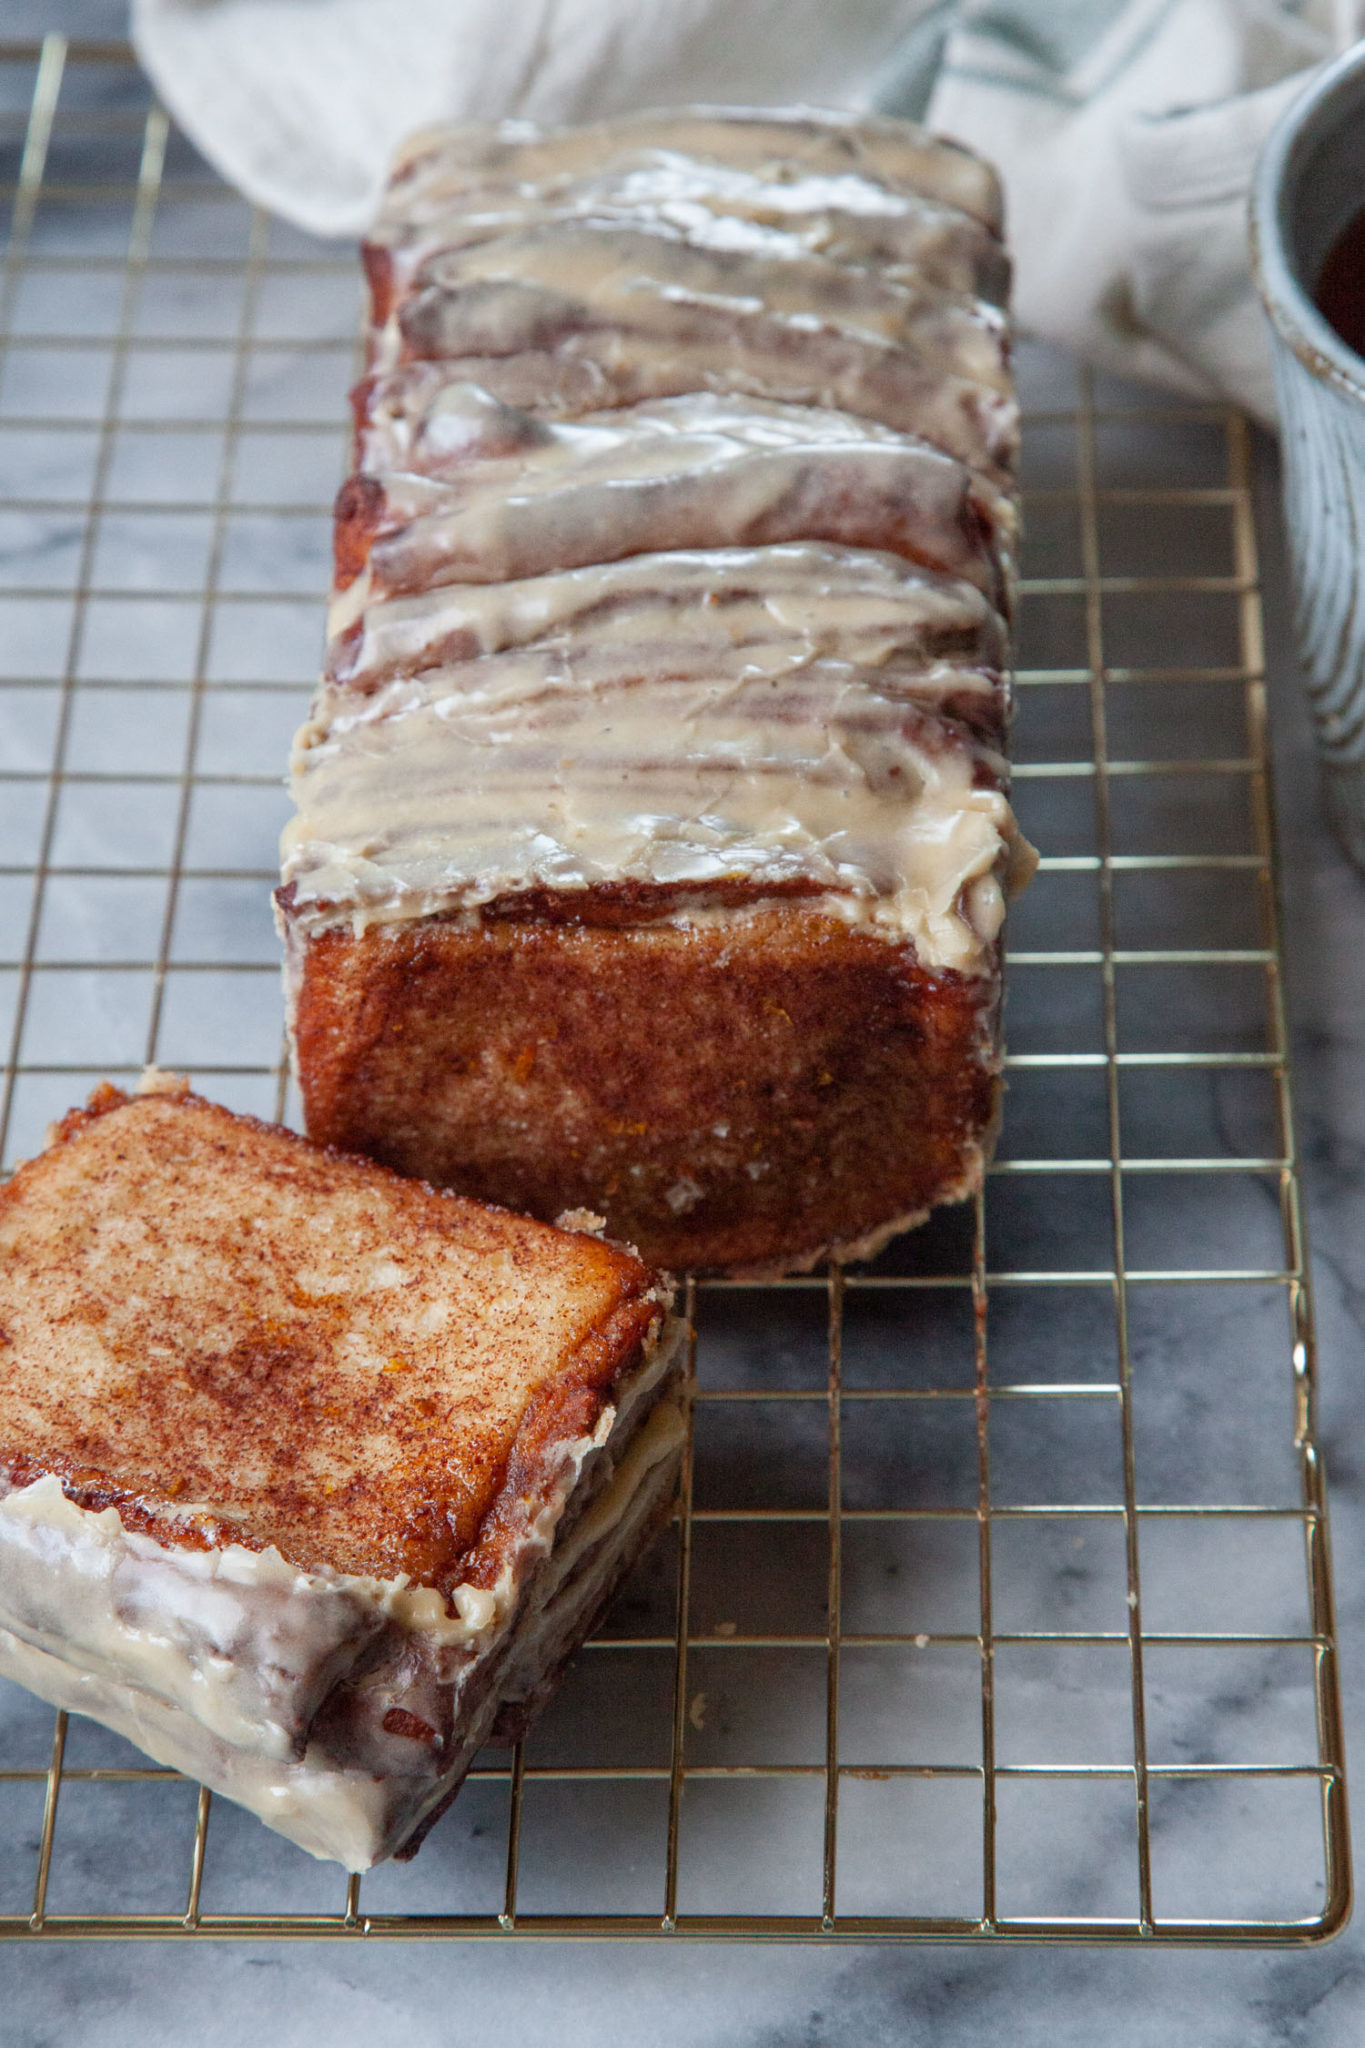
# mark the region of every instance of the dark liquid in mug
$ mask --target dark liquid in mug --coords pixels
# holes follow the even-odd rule
[[[1318,308],[1342,340],[1365,359],[1365,210],[1361,210],[1339,235],[1325,260],[1314,297]]]

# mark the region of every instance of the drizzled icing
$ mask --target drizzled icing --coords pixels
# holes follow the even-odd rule
[[[679,915],[745,915],[704,903],[707,888],[742,882],[751,896],[797,887],[838,916],[913,942],[925,966],[989,971],[1007,892],[1031,866],[1006,799],[1004,644],[1014,517],[1007,479],[1013,436],[995,181],[975,159],[895,122],[699,112],[546,135],[522,125],[414,138],[401,159],[368,255],[376,308],[370,376],[358,395],[358,474],[342,498],[327,680],[294,753],[296,816],[284,839],[290,921],[303,932],[463,914],[529,890],[574,891],[622,881],[679,891]]]
[[[919,194],[898,193],[854,171],[798,174],[779,184],[748,170],[689,154],[640,151],[624,155],[538,190],[521,185],[468,192],[421,224],[382,221],[374,238],[393,253],[398,274],[406,284],[424,261],[440,251],[464,249],[543,221],[649,222],[684,236],[695,247],[797,256],[823,256],[843,264],[877,268],[890,279],[906,278],[994,304],[1005,285],[1006,259],[994,231],[956,206]]]
[[[997,733],[1003,727],[1006,704],[998,673],[1008,660],[1003,622],[977,588],[927,573],[888,553],[805,543],[765,548],[651,552],[507,584],[449,585],[386,601],[371,598],[367,577],[337,595],[331,614],[331,678],[349,688],[371,690],[390,679],[515,648],[532,648],[576,671],[595,658],[618,673],[777,675],[823,656],[903,674],[908,692],[939,700],[944,663],[960,663],[960,687],[981,697],[980,713]]]
[[[704,111],[542,134],[522,124],[414,138],[404,155],[368,250],[377,308],[370,360],[380,379],[372,412],[393,416],[424,405],[431,381],[412,372],[440,360],[513,404],[566,418],[597,407],[704,389],[837,407],[919,435],[1002,480],[1012,460],[1018,434],[1001,313],[1008,269],[998,237],[999,193],[992,173],[976,159],[908,127],[819,117],[709,114]]]
[[[913,348],[936,368],[1006,388],[1004,318],[993,308],[928,287],[919,279],[893,277],[803,251],[793,238],[752,226],[743,240],[736,234],[720,245],[712,227],[697,241],[670,224],[572,218],[541,223],[461,249],[436,252],[416,272],[413,300],[398,315],[400,331],[414,337],[431,291],[438,324],[441,293],[456,299],[465,287],[509,283],[591,305],[602,321],[662,323],[691,302],[733,314],[766,314],[839,328],[872,342]]]
[[[609,647],[580,662],[551,647],[515,648],[392,683],[368,697],[338,695],[326,718],[303,730],[294,767],[299,814],[285,833],[285,879],[294,884],[293,915],[306,929],[343,921],[353,927],[475,908],[529,886],[571,890],[613,880],[700,886],[740,876],[760,889],[813,882],[838,914],[913,938],[925,963],[970,971],[984,964],[1003,915],[1002,880],[1024,857],[1003,788],[1005,762],[962,724],[934,716],[924,705],[958,691],[990,699],[999,679],[949,662],[919,666],[908,676],[833,652],[784,667],[704,647],[691,675],[634,660],[612,666]]]
[[[972,266],[932,280],[951,290],[978,291],[1000,252],[1001,196],[996,176],[981,160],[906,123],[822,113],[693,109],[685,112],[648,113],[590,127],[546,131],[512,120],[491,128],[435,129],[414,134],[400,152],[370,244],[394,256],[402,283],[432,249],[463,246],[527,218],[617,213],[658,217],[700,232],[708,215],[732,244],[747,226],[779,226],[809,248],[831,250],[848,261],[920,263],[927,236],[936,245],[956,235]]]
[[[1008,562],[1009,507],[967,469],[924,443],[829,410],[693,394],[552,426],[489,403],[474,386],[453,386],[409,457],[413,470],[379,475],[368,495],[375,534],[368,556],[374,594],[418,591],[443,582],[499,582],[666,549],[812,540],[891,550],[1002,597],[1002,555]]]

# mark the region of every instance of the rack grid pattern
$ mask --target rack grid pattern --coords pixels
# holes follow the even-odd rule
[[[0,1716],[0,1935],[482,1935],[1309,1943],[1337,1931],[1350,1908],[1346,1801],[1324,1487],[1314,1436],[1314,1351],[1286,1063],[1248,432],[1239,417],[1109,387],[1024,349],[1026,517],[1016,799],[1042,868],[1012,923],[1009,1116],[985,1194],[850,1273],[770,1284],[688,1283],[696,1340],[693,1427],[679,1514],[538,1731],[508,1759],[490,1753],[416,1865],[345,1880],[93,1727],[7,1693]],[[284,749],[317,656],[328,520],[356,339],[355,262],[255,213],[211,176],[148,97],[125,49],[56,38],[0,47],[0,167],[12,223],[0,286],[0,1025],[7,1033],[0,1144],[8,1166],[96,1079],[170,1063],[234,1106],[291,1117],[268,906]]]

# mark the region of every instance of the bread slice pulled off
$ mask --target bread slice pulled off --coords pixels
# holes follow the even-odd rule
[[[415,1849],[485,1741],[518,1736],[672,1504],[682,1442],[682,1335],[666,1285],[633,1254],[585,1230],[553,1228],[441,1192],[205,1101],[174,1077],[151,1073],[135,1097],[106,1085],[53,1129],[51,1145],[0,1192],[0,1671],[59,1706],[88,1714],[253,1811],[307,1849],[357,1870]]]

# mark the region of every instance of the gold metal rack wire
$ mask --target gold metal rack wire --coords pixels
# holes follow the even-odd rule
[[[1102,384],[1025,349],[1025,555],[1016,798],[1043,865],[1012,926],[1010,1116],[986,1193],[857,1271],[771,1285],[689,1285],[696,1340],[694,1425],[679,1515],[534,1736],[508,1759],[489,1754],[415,1865],[347,1881],[104,1733],[7,1690],[0,1702],[0,1933],[12,1936],[553,1936],[1310,1943],[1336,1932],[1350,1909],[1347,1812],[1325,1496],[1314,1432],[1314,1347],[1287,1074],[1248,433],[1240,418]],[[240,1107],[289,1114],[267,901],[285,734],[306,701],[355,324],[354,258],[272,224],[210,175],[148,95],[125,48],[51,38],[0,47],[0,168],[12,217],[0,293],[0,997],[10,1005],[0,1144],[12,1164],[90,1081],[161,1059]]]

